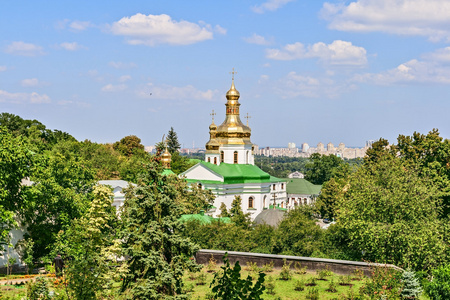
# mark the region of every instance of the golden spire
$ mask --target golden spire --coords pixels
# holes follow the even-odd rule
[[[166,170],[171,168],[171,156],[173,156],[169,153],[167,145],[167,138],[164,143],[165,147],[165,151],[162,155],[161,158],[161,162]],[[164,137],[163,135],[163,139],[164,141]]]
[[[226,94],[227,101],[226,106],[226,117],[224,121],[221,125],[217,127],[217,132],[216,136],[220,144],[252,144],[250,140],[251,130],[248,126],[245,125],[241,122],[240,117],[239,108],[241,104],[239,103],[240,93],[236,90],[234,82],[234,76],[237,72],[233,69],[231,73],[232,75],[232,82],[231,87]]]

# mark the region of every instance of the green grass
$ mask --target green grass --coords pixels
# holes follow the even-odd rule
[[[275,286],[274,290],[275,294],[271,296],[264,291],[263,298],[268,300],[272,299],[276,299],[279,297],[282,299],[306,299],[307,291],[312,287],[305,286],[304,291],[296,291],[294,288],[297,280],[302,280],[306,281],[312,278],[317,278],[317,273],[308,272],[302,275],[293,273],[292,279],[286,281],[278,279],[281,270],[274,269],[271,273],[267,273],[265,283],[270,276],[274,279],[273,282]],[[339,285],[339,275],[334,274],[331,276],[326,276],[327,281],[316,280],[317,285],[315,286],[319,291],[319,295],[320,299],[331,299],[338,298],[342,294],[346,295],[351,290],[356,293],[366,280],[359,280],[361,281],[353,280],[351,281],[352,287]],[[202,272],[207,274],[206,283],[205,285],[197,285],[197,281],[189,279],[189,276],[185,276],[184,281],[186,285],[193,285],[194,289],[190,294],[193,299],[205,299],[205,296],[212,291],[209,286],[214,276],[214,273],[207,273],[205,267]],[[335,293],[327,292],[331,279],[333,279],[336,286],[337,292]],[[249,274],[253,278],[257,278],[256,273],[243,270],[240,275],[245,279]]]

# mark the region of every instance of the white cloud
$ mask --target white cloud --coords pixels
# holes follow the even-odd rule
[[[183,20],[179,22],[172,20],[170,16],[164,14],[160,15],[145,15],[139,13],[130,17],[125,17],[112,24],[111,29],[112,34],[127,36],[127,42],[132,45],[141,45],[154,46],[159,44],[186,45],[208,40],[213,38],[212,30],[210,25],[200,25]]]
[[[253,34],[253,35],[249,37],[243,38],[245,42],[252,44],[263,45],[269,45],[272,43],[262,36],[255,34]]]
[[[260,5],[254,6],[251,8],[253,12],[262,14],[263,13],[267,11],[274,11],[285,5],[290,2],[295,1],[293,0],[267,0],[267,1],[263,3]]]
[[[138,66],[134,63],[132,63],[116,62],[112,61],[108,63],[108,65],[116,69],[126,69],[135,68]]]
[[[6,71],[7,69],[7,67],[5,66],[0,66],[0,72]]]
[[[36,56],[45,54],[42,47],[30,43],[26,43],[21,41],[12,42],[12,43],[6,47],[5,52],[9,54],[24,56]]]
[[[366,82],[381,85],[406,84],[450,84],[450,47],[447,48],[439,49],[433,52],[422,55],[422,59],[414,59],[401,64],[395,68],[379,73],[374,73],[358,74],[352,79],[357,82]]]
[[[214,28],[217,33],[225,35],[227,32],[227,30],[219,25],[216,25]]]
[[[23,104],[30,103],[35,104],[50,103],[51,101],[49,97],[45,94],[41,95],[35,92],[29,93],[11,93],[6,91],[0,90],[0,103],[3,102],[10,103]]]
[[[129,75],[124,75],[119,77],[119,82],[125,82],[131,80],[131,76]]]
[[[84,46],[80,45],[76,42],[68,43],[70,42],[63,42],[65,43],[61,43],[59,46],[64,49],[70,51],[74,51],[82,49],[88,49]]]
[[[74,21],[69,24],[69,26],[70,28],[75,31],[82,31],[87,29],[88,28],[93,26],[91,22],[87,21]]]
[[[142,98],[155,99],[180,100],[208,100],[210,101],[215,99],[219,91],[211,90],[201,91],[197,89],[191,85],[180,87],[165,85],[157,86],[149,82],[146,87],[142,89],[137,92],[138,96]]]
[[[108,84],[103,87],[102,87],[101,91],[106,92],[117,92],[125,90],[128,87],[124,84],[115,85],[111,84]]]
[[[355,46],[350,42],[335,40],[330,44],[326,44],[321,42],[305,47],[302,43],[298,42],[293,44],[289,44],[281,49],[267,49],[266,54],[266,58],[277,60],[289,60],[313,58],[317,58],[325,63],[332,65],[362,66],[367,63],[366,50],[362,47]]]
[[[273,83],[274,84],[273,88],[277,94],[286,99],[299,97],[312,98],[317,98],[321,97],[334,98],[347,91],[355,87],[344,82],[336,82],[336,81],[325,77],[323,78],[319,78],[297,74],[295,71],[290,72],[284,77]]]
[[[359,0],[351,2],[347,5],[341,4],[324,3],[321,12],[321,16],[325,19],[329,21],[329,28],[344,31],[369,32],[379,31],[396,34],[428,36],[430,40],[437,41],[443,39],[450,40],[450,2],[446,0]]]
[[[25,79],[21,81],[21,85],[24,87],[35,87],[39,85],[39,80],[36,78],[32,78],[30,79]]]
[[[67,100],[61,100],[57,102],[58,105],[65,106],[75,106],[85,108],[91,107],[91,104],[89,103],[77,101]]]

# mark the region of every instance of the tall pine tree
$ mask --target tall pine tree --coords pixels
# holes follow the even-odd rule
[[[121,217],[123,224],[123,237],[124,255],[129,258],[127,265],[128,271],[123,280],[122,290],[129,299],[160,299],[170,297],[174,299],[184,299],[188,297],[182,294],[183,283],[182,278],[185,269],[197,270],[198,266],[191,259],[198,247],[187,238],[181,236],[183,226],[178,220],[183,210],[180,198],[179,186],[181,179],[175,176],[169,176],[161,175],[161,170],[153,163],[149,165],[146,173],[135,188],[128,190],[124,207]]]

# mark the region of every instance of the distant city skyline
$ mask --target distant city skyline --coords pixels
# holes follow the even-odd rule
[[[448,121],[450,86],[450,2],[443,0],[344,0],[195,1],[159,1],[153,0],[117,1],[45,1],[5,0],[0,3],[0,111],[15,114],[25,119],[37,119],[49,128],[65,131],[82,141],[86,139],[101,143],[112,143],[128,135],[138,135],[144,145],[155,145],[173,126],[182,145],[203,147],[209,138],[208,130],[212,110],[216,111],[215,122],[219,125],[225,118],[225,93],[230,88],[232,68],[236,69],[235,84],[241,95],[241,117],[250,114],[249,125],[252,129],[251,142],[263,146],[307,143],[312,145],[342,142],[349,147],[362,147],[366,141],[384,138],[395,144],[398,134],[411,135],[416,131],[424,134],[437,127],[444,138],[450,138],[450,125]]]

